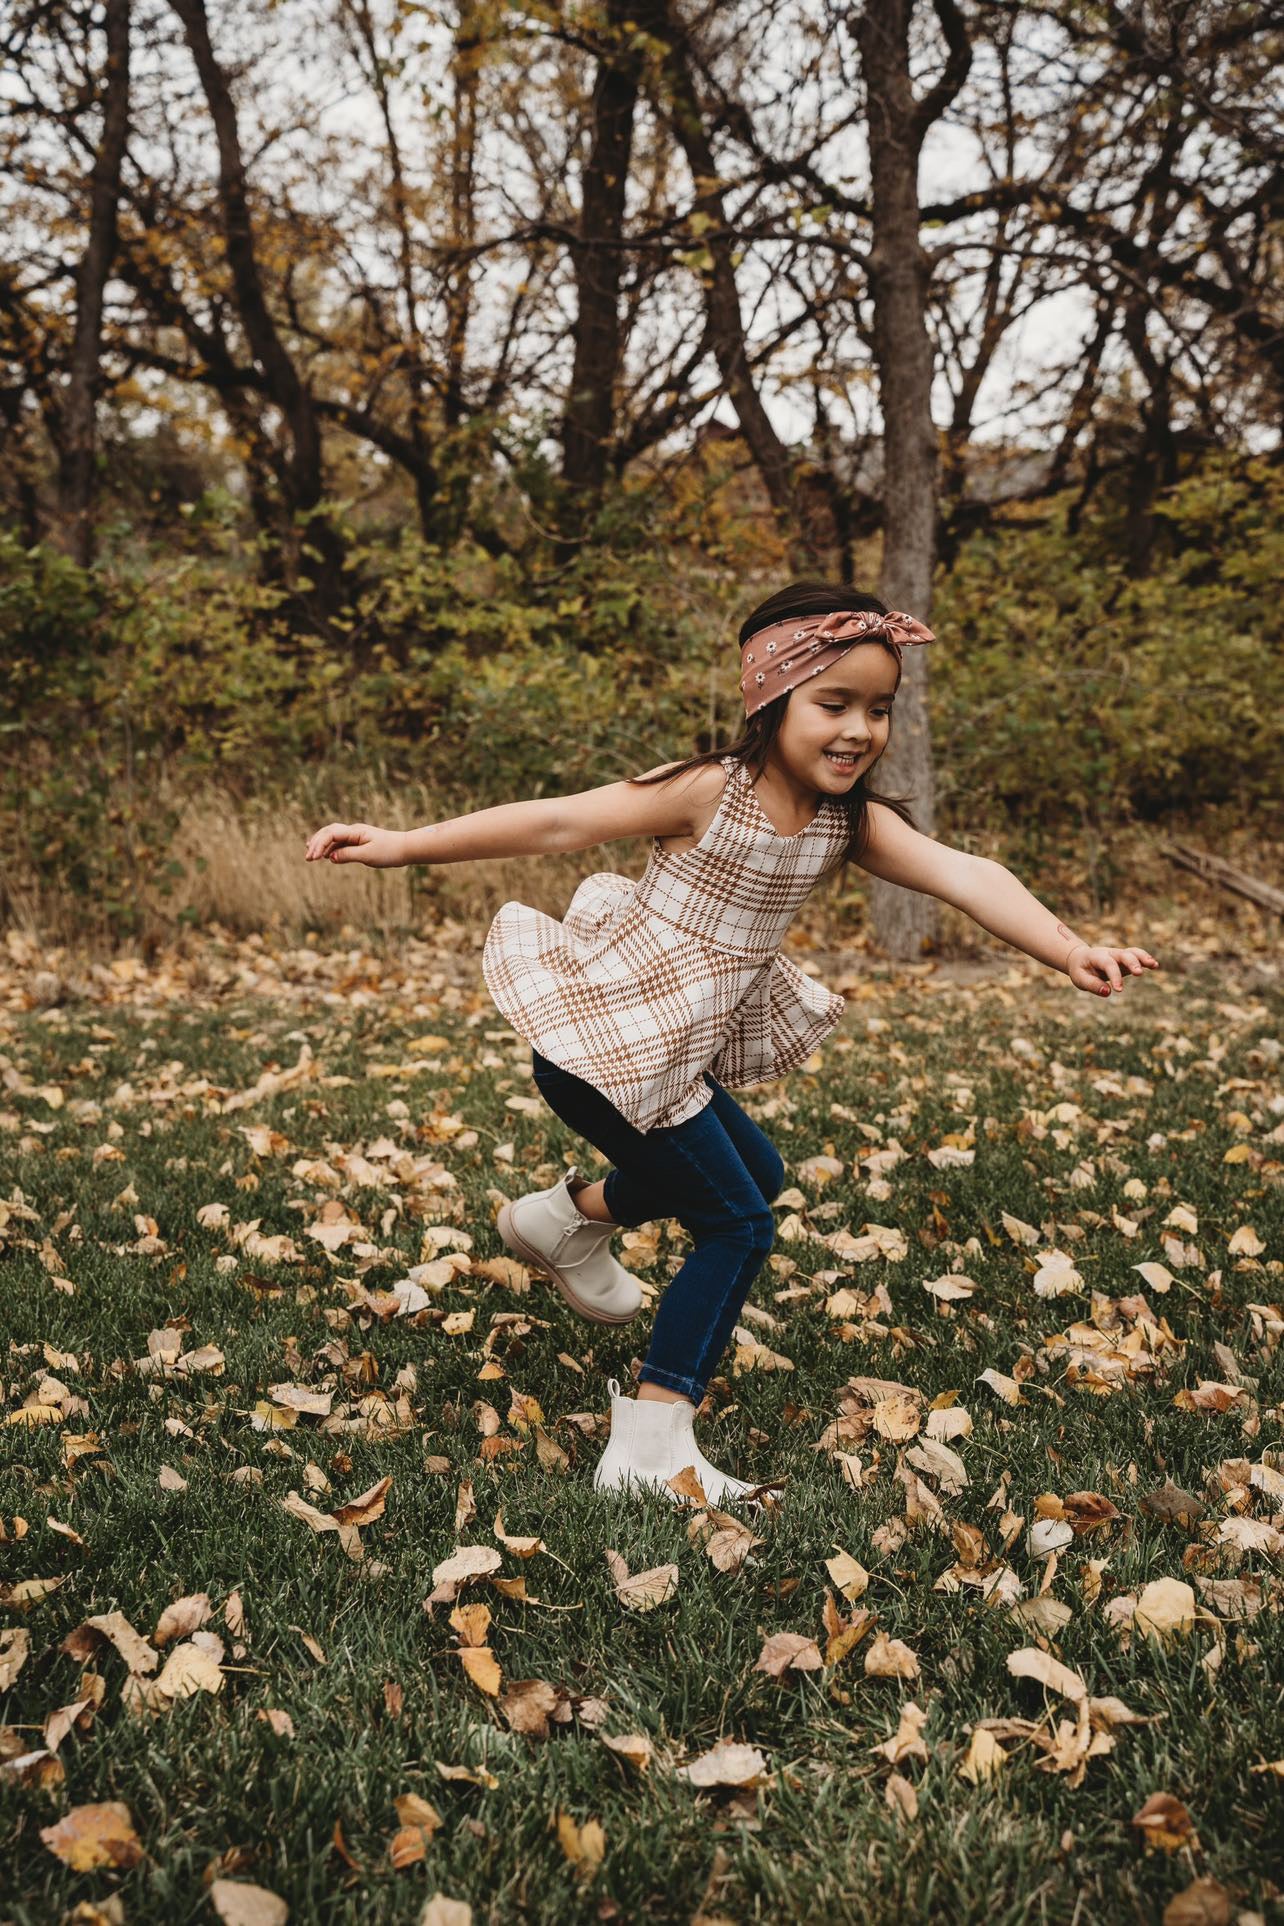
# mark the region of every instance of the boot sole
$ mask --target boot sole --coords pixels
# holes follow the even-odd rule
[[[580,1316],[590,1321],[607,1325],[621,1325],[632,1321],[638,1311],[621,1314],[609,1314],[589,1306],[577,1296],[561,1275],[546,1259],[525,1243],[512,1224],[511,1205],[506,1203],[500,1209],[497,1220],[497,1229],[502,1241],[528,1264],[550,1278],[571,1308]]]

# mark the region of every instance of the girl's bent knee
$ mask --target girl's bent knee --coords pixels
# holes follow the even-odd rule
[[[764,1262],[774,1243],[775,1222],[769,1209],[764,1202],[759,1208],[739,1210],[719,1215],[717,1219],[702,1225],[692,1233],[697,1246],[724,1245],[742,1261],[755,1256],[759,1263]]]
[[[775,1235],[775,1221],[770,1210],[764,1207],[763,1211],[751,1213],[744,1221],[751,1254],[759,1266],[765,1263],[773,1247]]]

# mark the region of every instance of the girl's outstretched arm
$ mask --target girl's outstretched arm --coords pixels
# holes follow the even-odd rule
[[[306,846],[305,861],[361,862],[385,868],[417,862],[440,864],[470,860],[575,851],[618,838],[688,834],[722,788],[726,776],[720,767],[703,766],[671,782],[640,786],[625,780],[563,797],[534,799],[495,806],[407,831],[386,830],[366,823],[332,823],[314,833]]]
[[[1124,976],[1162,967],[1146,949],[1089,945],[1043,904],[1002,864],[953,848],[921,834],[885,805],[870,803],[871,836],[861,866],[884,879],[934,895],[963,911],[983,928],[1046,965],[1065,972],[1078,989],[1106,995],[1122,989]]]

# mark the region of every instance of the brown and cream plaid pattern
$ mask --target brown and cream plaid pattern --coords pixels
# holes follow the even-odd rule
[[[810,825],[789,838],[777,834],[757,801],[748,772],[737,758],[723,757],[728,779],[714,816],[698,845],[674,854],[654,840],[646,872],[636,881],[608,872],[591,873],[578,887],[562,922],[517,901],[502,905],[488,931],[481,965],[499,1011],[542,1055],[597,1087],[640,1130],[671,1126],[696,1114],[709,1101],[706,1068],[722,1083],[741,1089],[770,1080],[801,1064],[838,1021],[845,1001],[801,972],[778,948],[793,917],[823,873],[835,862],[847,839],[847,818],[840,804],[827,798]]]

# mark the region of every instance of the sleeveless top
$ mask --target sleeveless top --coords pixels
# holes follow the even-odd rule
[[[802,1063],[839,1021],[845,1000],[806,975],[778,949],[794,915],[848,841],[847,815],[840,802],[826,797],[812,823],[788,838],[774,831],[755,795],[747,768],[736,757],[722,757],[727,780],[712,820],[697,844],[680,852],[666,851],[654,837],[645,873],[637,880],[597,871],[580,883],[561,922],[519,901],[503,903],[489,927],[481,962],[485,981],[501,1014],[541,1055],[596,1087],[640,1131],[675,1125],[697,1114],[711,1098],[706,1068],[722,1083],[744,1088],[772,1080]]]

